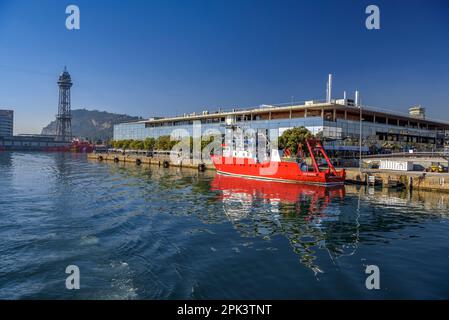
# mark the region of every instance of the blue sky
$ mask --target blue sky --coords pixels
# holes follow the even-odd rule
[[[72,108],[95,109],[140,116],[171,115],[208,109],[242,107],[273,103],[289,102],[294,95],[295,100],[324,99],[327,73],[334,74],[334,96],[360,89],[364,104],[404,111],[411,105],[423,104],[431,117],[449,120],[449,1],[374,1],[333,0],[327,1],[201,0],[171,1],[42,0],[14,1],[0,0],[0,107],[15,109],[15,133],[36,133],[56,115],[58,98],[57,77],[66,64],[73,79]],[[78,5],[81,12],[81,30],[70,31],[65,28],[65,7],[70,4]],[[379,5],[381,17],[381,30],[365,29],[365,7],[370,4]]]

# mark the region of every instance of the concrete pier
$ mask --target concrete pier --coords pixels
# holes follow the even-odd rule
[[[389,188],[403,187],[409,189],[435,191],[449,192],[449,173],[437,173],[409,171],[396,171],[373,169],[362,169],[362,172],[357,168],[346,168],[347,175],[346,179],[348,183],[366,185],[375,184],[380,187],[385,188]],[[174,162],[170,161],[169,157],[160,157],[154,158],[143,155],[127,155],[108,153],[92,153],[87,155],[90,160],[103,161],[110,161],[118,163],[132,163],[136,165],[157,165],[163,167],[182,167],[198,169],[199,163],[191,163],[191,160],[178,161]],[[209,170],[215,170],[213,164],[203,164],[202,169]]]
[[[435,173],[427,172],[405,171],[382,170],[376,169],[362,169],[362,172],[358,169],[351,168],[346,169],[347,175],[347,182],[357,184],[369,185],[373,183],[384,188],[402,186],[408,189],[424,190],[449,192],[449,173]]]
[[[201,164],[205,170],[215,170],[213,164],[203,164],[194,163],[190,160],[179,160],[175,162],[171,161],[169,157],[150,157],[143,155],[126,155],[110,153],[90,153],[87,158],[91,160],[104,161],[110,161],[118,163],[133,163],[137,165],[156,165],[164,167],[172,166],[175,167],[198,168]]]

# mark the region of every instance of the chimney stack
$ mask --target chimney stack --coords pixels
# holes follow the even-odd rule
[[[332,95],[332,74],[330,74],[328,75],[327,90],[327,97],[326,99],[327,103],[331,103]]]

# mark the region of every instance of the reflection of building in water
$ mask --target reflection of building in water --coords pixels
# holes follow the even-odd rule
[[[250,237],[258,236],[269,237],[279,234],[287,237],[295,253],[299,255],[301,263],[308,267],[316,273],[321,272],[320,267],[315,263],[317,247],[327,247],[329,239],[328,230],[328,224],[339,223],[340,210],[338,206],[332,206],[331,201],[344,199],[345,193],[344,186],[330,188],[300,184],[293,184],[245,179],[220,175],[216,175],[212,183],[212,190],[220,190],[220,199],[223,204],[223,209],[230,220],[241,234]],[[342,244],[341,248],[332,245],[331,256],[335,256],[335,253],[341,254],[346,250],[342,247],[348,242]],[[352,241],[353,239],[346,238],[345,241]]]
[[[420,209],[425,209],[426,213],[430,211],[434,210],[434,214],[442,214],[449,213],[449,194],[444,192],[437,192],[418,190],[414,190],[410,192],[406,190],[399,191],[392,189],[377,189],[373,187],[368,188],[357,186],[346,186],[347,193],[360,195],[364,201],[376,205],[389,206],[393,208],[404,208],[411,214],[416,213]]]

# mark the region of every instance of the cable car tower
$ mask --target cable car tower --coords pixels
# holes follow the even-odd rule
[[[71,94],[70,92],[72,85],[71,77],[67,70],[66,66],[63,71],[60,75],[58,80],[59,92],[59,98],[58,113],[56,117],[57,122],[56,137],[56,141],[61,141],[70,142],[72,138],[71,121]]]

